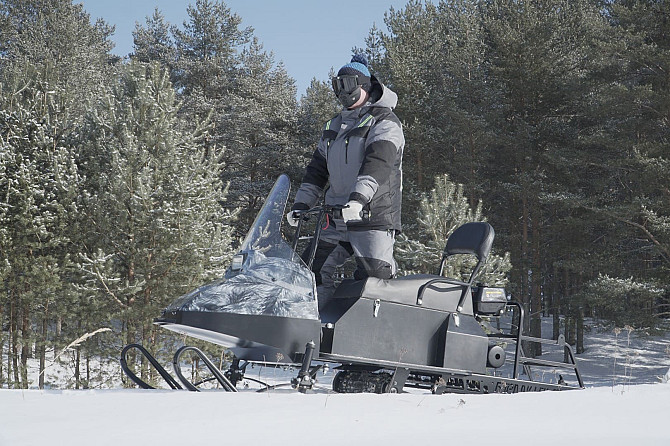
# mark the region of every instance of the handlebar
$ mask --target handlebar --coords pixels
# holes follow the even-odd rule
[[[293,212],[296,217],[300,217],[302,221],[303,220],[308,220],[311,215],[317,215],[322,213],[327,214],[334,218],[341,218],[341,210],[345,207],[342,205],[338,205],[334,206],[328,205],[323,205],[304,210],[294,210]],[[339,217],[336,217],[336,214],[339,214]]]
[[[318,240],[321,232],[323,230],[322,225],[323,220],[328,216],[334,219],[342,220],[342,209],[347,208],[347,205],[324,205],[305,210],[294,210],[294,216],[298,219],[298,223],[295,232],[292,249],[295,253],[302,228],[304,222],[309,220],[310,216],[317,215],[317,220],[315,232],[307,253],[307,257],[304,259],[310,269],[312,266],[316,252],[317,246],[316,240]],[[370,216],[369,210],[361,210],[361,220],[369,220]]]
[[[323,212],[324,213],[335,219],[342,219],[342,210],[349,207],[348,205],[324,205],[305,210],[295,210],[293,211],[296,217],[301,217],[301,220],[308,220],[310,215],[317,215]],[[369,210],[364,209],[360,212],[362,220],[369,220],[371,214]]]

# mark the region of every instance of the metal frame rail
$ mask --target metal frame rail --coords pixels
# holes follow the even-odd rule
[[[534,381],[485,375],[472,374],[466,371],[438,367],[379,360],[370,361],[366,358],[352,357],[330,354],[323,354],[319,356],[319,360],[330,362],[336,362],[342,364],[338,369],[345,370],[367,370],[375,368],[393,371],[393,376],[390,384],[385,392],[401,392],[404,386],[431,390],[434,394],[451,393],[471,394],[476,393],[511,393],[552,390],[570,390],[579,388],[565,384],[556,384]]]
[[[489,334],[489,338],[508,339],[512,339],[515,343],[515,353],[513,371],[513,379],[519,379],[519,365],[528,366],[537,366],[569,369],[573,370],[579,384],[580,388],[584,388],[583,380],[577,366],[574,354],[571,347],[562,335],[556,340],[522,335],[522,329],[524,322],[525,312],[522,305],[519,302],[511,301],[505,305],[514,307],[518,310],[519,318],[517,329],[515,333],[506,334],[502,333]],[[562,346],[570,362],[562,362],[526,357],[523,351],[522,345],[522,341],[534,342],[544,344]],[[530,379],[530,373],[527,372]]]

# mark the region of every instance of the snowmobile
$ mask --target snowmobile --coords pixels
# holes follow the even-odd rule
[[[319,312],[315,277],[311,270],[321,229],[341,214],[342,206],[319,206],[302,212],[291,244],[282,235],[281,226],[290,192],[290,179],[283,174],[276,182],[223,278],[203,286],[175,300],[154,322],[165,329],[226,347],[235,357],[228,371],[221,371],[198,348],[185,346],[174,355],[173,366],[181,385],[139,344],[130,344],[122,350],[121,365],[127,375],[142,388],[152,388],[128,368],[127,357],[129,350],[139,350],[173,389],[198,390],[198,383],[191,383],[180,370],[181,356],[188,352],[199,357],[223,389],[235,392],[249,364],[295,367],[300,372],[286,384],[304,393],[314,388],[318,370],[326,364],[337,369],[331,390],[342,393],[394,393],[410,387],[428,389],[434,393],[512,393],[528,391],[564,390],[584,387],[572,350],[563,337],[553,340],[523,335],[524,307],[510,298],[503,288],[486,286],[475,281],[490,252],[494,238],[493,226],[484,222],[467,223],[455,230],[448,239],[436,274],[417,274],[386,280],[370,277],[363,280],[343,279],[327,304]],[[443,276],[446,260],[453,255],[472,255],[478,260],[467,282]],[[563,361],[527,357],[522,345],[530,342],[553,345],[563,350]],[[567,371],[577,382],[568,383],[560,374],[554,383],[532,380],[531,366]],[[496,328],[493,322],[510,313],[513,321],[508,330]],[[314,227],[311,236],[302,234],[310,219]],[[298,242],[309,245],[303,254],[298,254]],[[506,365],[512,369],[505,377],[500,371]]]

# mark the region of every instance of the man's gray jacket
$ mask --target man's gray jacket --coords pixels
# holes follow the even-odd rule
[[[326,123],[320,140],[307,169],[295,198],[293,209],[308,209],[316,204],[327,184],[330,183],[324,201],[330,205],[344,205],[350,200],[356,200],[370,213],[370,217],[359,222],[347,222],[348,230],[401,230],[402,160],[405,141],[400,121],[393,112],[397,104],[397,95],[377,81],[373,75],[370,100],[365,106],[352,110],[344,109],[340,114]]]

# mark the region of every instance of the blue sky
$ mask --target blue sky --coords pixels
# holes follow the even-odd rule
[[[308,0],[286,1],[258,0],[226,0],[225,4],[242,19],[242,27],[251,26],[266,51],[273,51],[276,62],[283,61],[288,74],[295,79],[299,97],[304,94],[312,78],[327,80],[331,67],[337,69],[349,61],[352,47],[363,47],[365,38],[373,24],[385,31],[384,14],[392,7],[397,10],[403,8],[408,0],[344,0],[326,1]],[[75,4],[81,2],[92,19],[101,18],[117,27],[113,39],[116,44],[114,53],[122,56],[132,52],[132,34],[136,21],[144,25],[146,17],[152,15],[155,7],[159,8],[169,23],[181,25],[187,18],[186,7],[196,0],[75,0]]]

